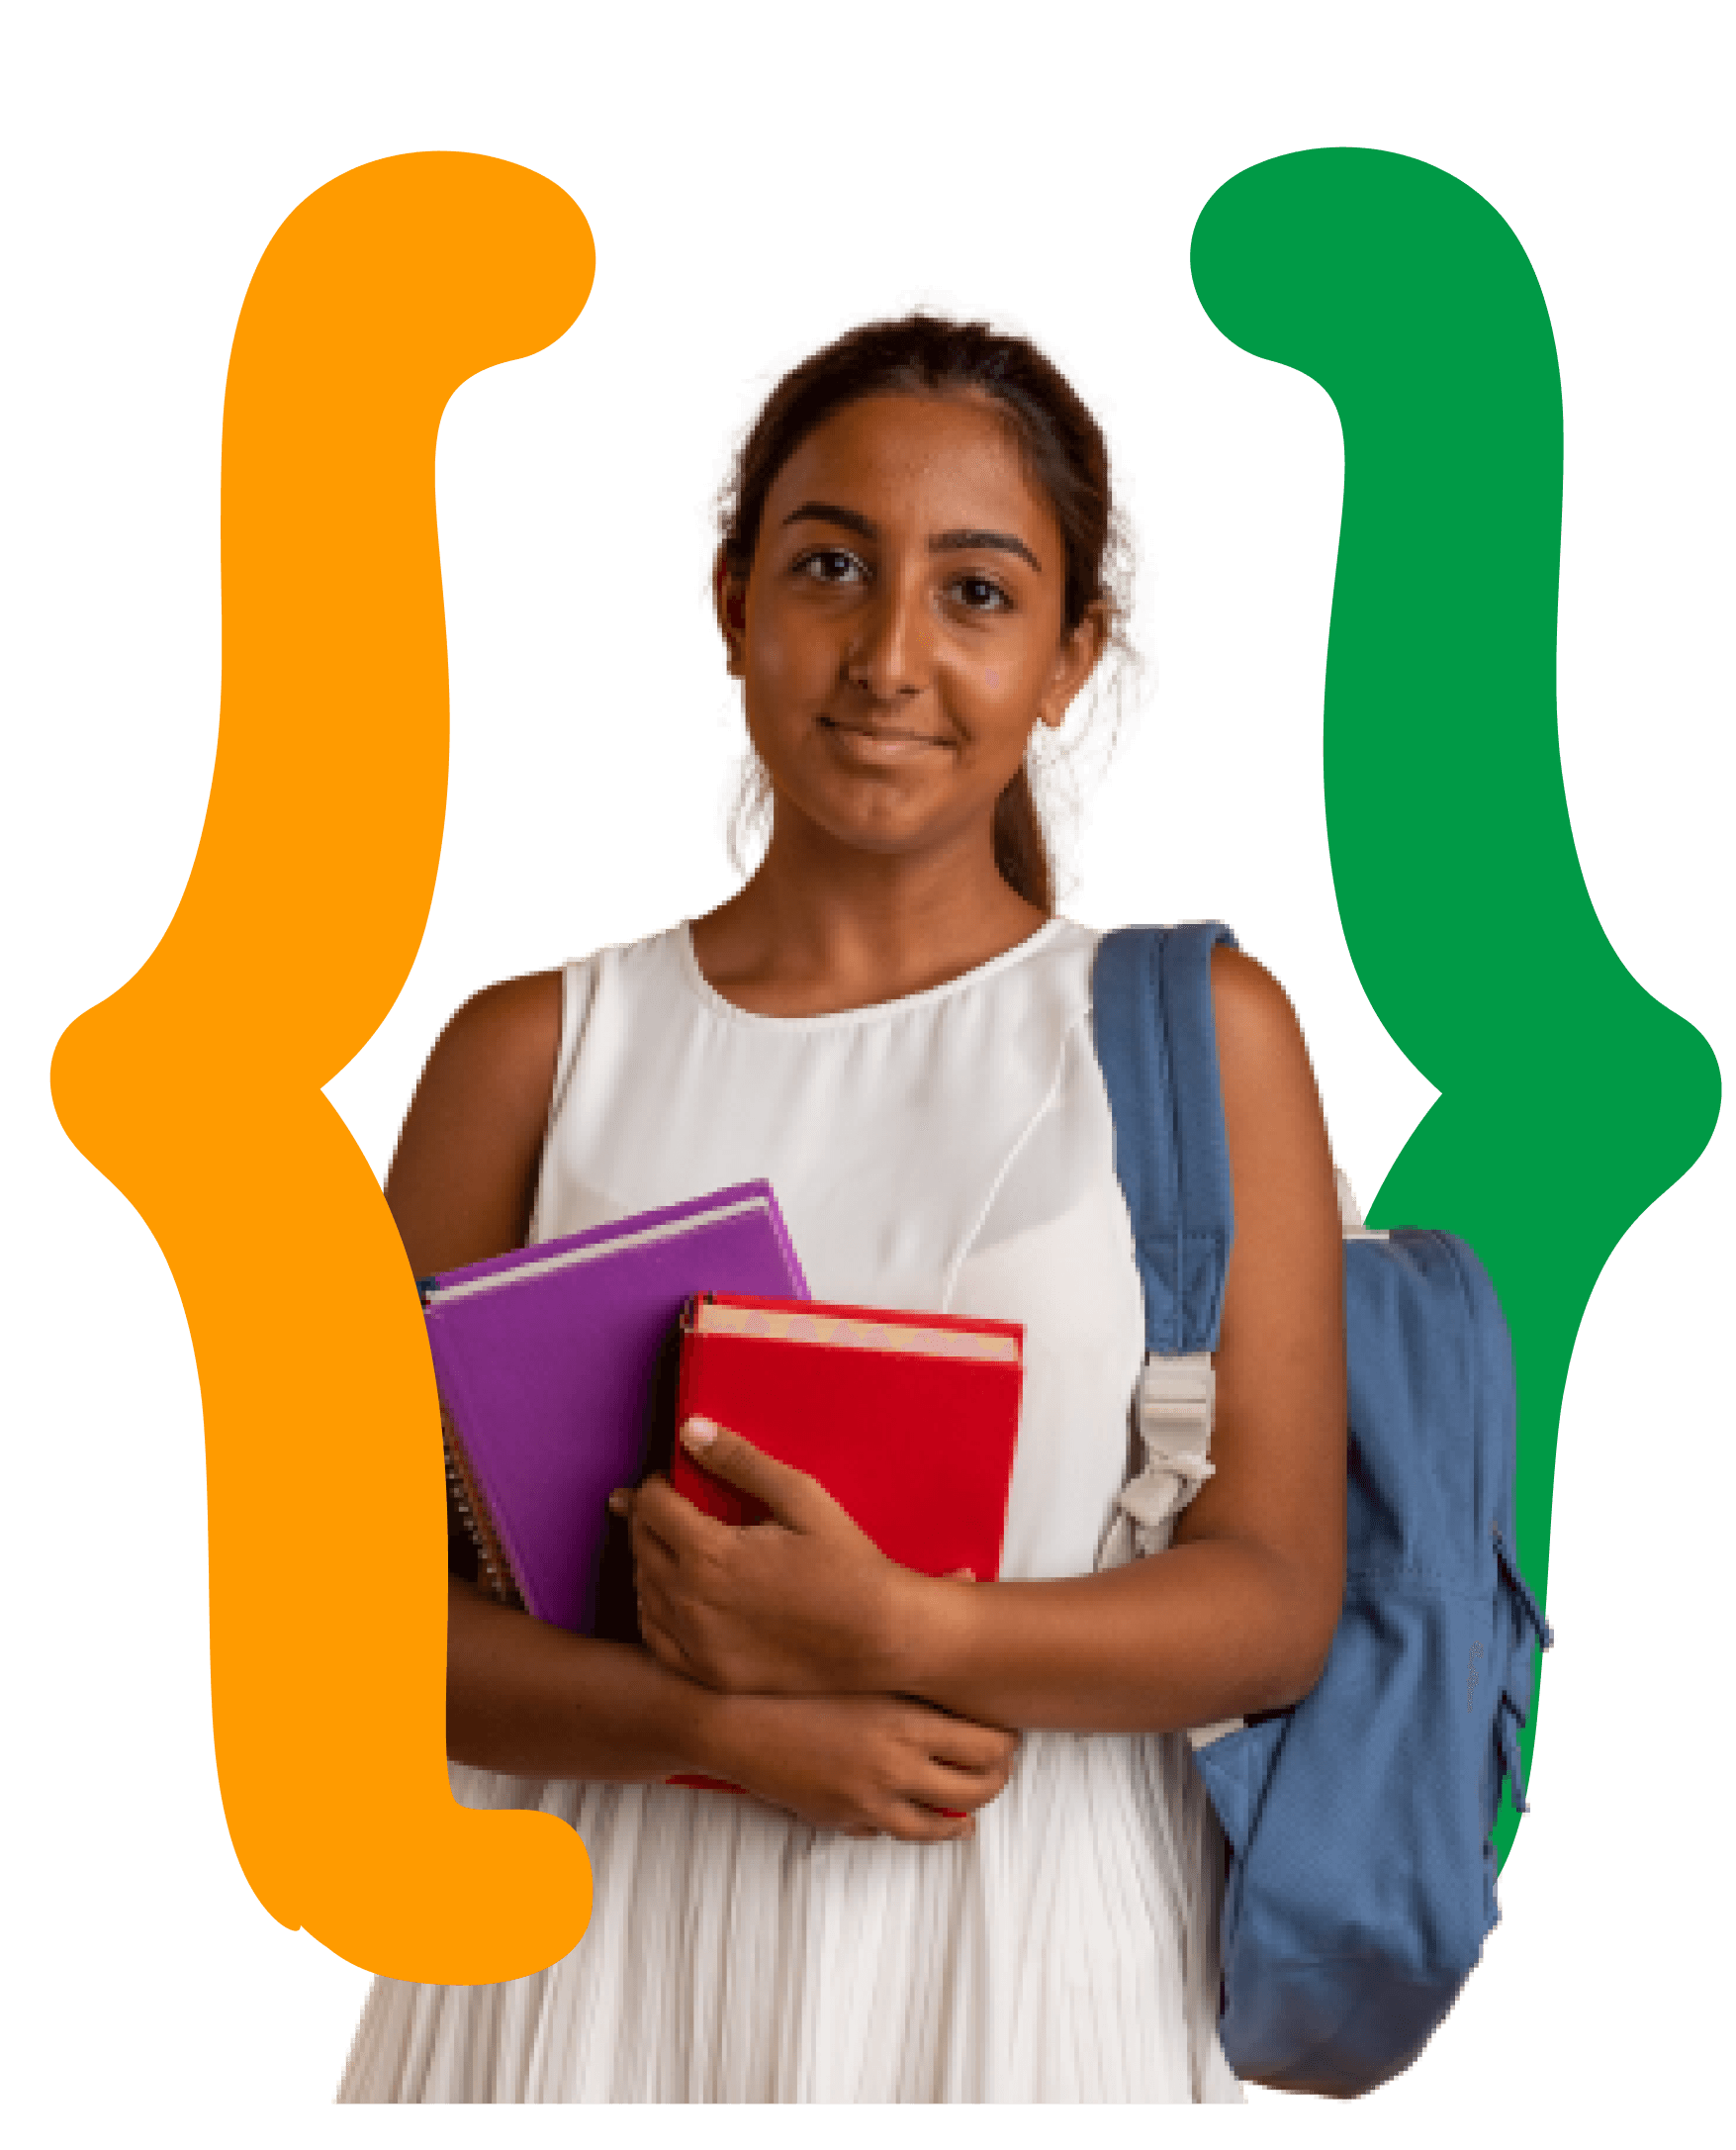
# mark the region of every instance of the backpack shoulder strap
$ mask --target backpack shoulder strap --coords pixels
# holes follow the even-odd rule
[[[1211,991],[1211,951],[1217,944],[1237,945],[1227,925],[1209,922],[1112,932],[1100,942],[1093,973],[1093,1026],[1114,1122],[1115,1164],[1131,1215],[1144,1299],[1146,1350],[1164,1356],[1215,1350],[1218,1343],[1225,1276],[1233,1233],[1232,1185],[1223,1114]]]

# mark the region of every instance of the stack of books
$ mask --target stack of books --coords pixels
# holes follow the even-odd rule
[[[745,1528],[765,1516],[756,1502],[704,1471],[675,1440],[680,1423],[703,1416],[821,1482],[886,1556],[930,1575],[967,1568],[981,1580],[997,1574],[1021,1402],[1024,1337],[1019,1325],[922,1312],[814,1303],[771,1185],[758,1180],[418,1281],[439,1392],[451,1498],[477,1550],[479,1583],[499,1601],[573,1632],[639,1641],[626,1529],[607,1512],[608,1494],[660,1470],[703,1511]]]

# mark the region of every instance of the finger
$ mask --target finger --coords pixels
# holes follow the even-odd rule
[[[925,1701],[905,1696],[896,1698],[909,1717],[902,1729],[905,1735],[926,1757],[956,1767],[988,1771],[998,1767],[1009,1770],[1023,1738],[1018,1730],[982,1723],[953,1713]]]
[[[638,1604],[642,1635],[654,1630],[667,1641],[677,1668],[719,1692],[729,1691],[733,1684],[731,1655],[678,1589],[669,1589],[653,1576],[638,1581]]]
[[[648,1621],[652,1622],[689,1655],[690,1629],[680,1600],[666,1588],[659,1578],[641,1572],[635,1577],[636,1600],[642,1627]]]
[[[917,1799],[906,1799],[898,1802],[886,1824],[886,1833],[905,1841],[935,1843],[969,1839],[976,1833],[976,1824],[969,1815],[948,1815]]]
[[[776,1520],[795,1530],[811,1528],[824,1512],[837,1506],[811,1476],[769,1456],[739,1434],[718,1427],[709,1420],[688,1419],[680,1430],[684,1448],[707,1472],[756,1498],[768,1508]]]
[[[638,1488],[631,1519],[633,1531],[641,1531],[675,1561],[687,1561],[691,1558],[724,1558],[738,1536],[734,1526],[699,1511],[685,1494],[679,1494],[666,1477],[651,1477]]]
[[[922,1780],[922,1797],[941,1796],[951,1803],[957,1803],[953,1795],[961,1795],[978,1801],[993,1797],[1006,1785],[1012,1773],[1013,1755],[1009,1752],[989,1757],[956,1758],[941,1754],[932,1754],[925,1758],[926,1766]]]
[[[1020,1730],[962,1715],[913,1696],[903,1695],[894,1698],[909,1715],[908,1733],[933,1746],[935,1751],[975,1753],[1010,1745],[1016,1746],[1022,1737]]]
[[[1009,1771],[1019,1746],[1018,1733],[961,1720],[951,1720],[930,1728],[926,1744],[931,1758],[945,1766],[974,1774]]]
[[[663,1474],[654,1474],[638,1490],[633,1503],[631,1519],[635,1528],[656,1539],[671,1554],[679,1557],[684,1550],[698,1549],[729,1527],[705,1515],[672,1486]]]
[[[911,1795],[937,1808],[971,1814],[998,1798],[1005,1789],[1010,1772],[1002,1769],[963,1772],[937,1765],[932,1774],[919,1777]]]
[[[639,1612],[640,1632],[647,1647],[665,1667],[700,1684],[706,1684],[703,1673],[682,1645],[677,1636],[641,1604]]]
[[[642,1516],[635,1512],[628,1525],[629,1541],[636,1576],[656,1575],[667,1580],[680,1568],[680,1552],[656,1535]]]
[[[923,1797],[937,1797],[952,1805],[963,1802],[979,1803],[995,1796],[1004,1788],[1012,1773],[1008,1762],[960,1765],[933,1757],[921,1781]]]

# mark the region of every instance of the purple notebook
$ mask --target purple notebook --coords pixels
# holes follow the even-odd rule
[[[479,1550],[479,1579],[494,1595],[576,1633],[594,1630],[610,1491],[638,1480],[645,1462],[650,1399],[663,1348],[688,1296],[708,1290],[805,1299],[810,1296],[770,1183],[757,1180],[420,1280],[427,1332],[440,1392],[452,1492]]]

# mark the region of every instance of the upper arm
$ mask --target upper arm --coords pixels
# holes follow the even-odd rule
[[[1216,1368],[1216,1406],[1212,1447],[1214,1472],[1177,1523],[1176,1542],[1232,1537],[1270,1554],[1298,1623],[1298,1656],[1324,1662],[1342,1597],[1344,1548],[1346,1391],[1341,1241],[1332,1162],[1313,1072],[1295,1015],[1278,983],[1253,960],[1222,946],[1213,952],[1212,990],[1235,1216]]]
[[[506,982],[478,993],[451,1019],[429,1057],[407,1116],[386,1184],[386,1196],[412,1266],[418,1275],[468,1264],[521,1246],[527,1234],[555,1077],[562,1022],[562,977],[557,971]]]

